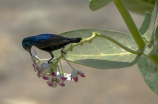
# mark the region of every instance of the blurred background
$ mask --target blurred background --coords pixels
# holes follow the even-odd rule
[[[137,67],[137,65],[130,67],[121,69],[103,70],[99,70],[87,67],[81,65],[73,64],[74,68],[81,70],[85,73],[86,77],[84,78],[79,78],[79,81],[77,83],[73,82],[67,82],[65,87],[50,88],[42,78],[38,78],[36,74],[33,70],[31,59],[29,54],[22,48],[21,43],[22,39],[29,36],[36,35],[42,33],[54,33],[59,34],[59,33],[71,30],[85,28],[95,28],[115,30],[121,31],[129,33],[129,32],[125,24],[113,3],[111,3],[105,7],[100,10],[96,11],[91,11],[89,8],[89,0],[0,0],[0,92],[0,104],[158,104],[158,96],[153,92],[149,88],[145,83],[142,76]],[[131,14],[139,29],[145,16],[131,12]],[[40,57],[44,58],[48,58],[51,56],[47,53],[39,50],[37,50]],[[70,67],[64,61],[63,66],[65,72],[69,73],[72,71]]]

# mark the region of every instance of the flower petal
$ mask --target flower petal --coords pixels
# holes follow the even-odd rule
[[[44,81],[45,80],[48,80],[50,78],[47,76],[43,76]]]
[[[44,71],[45,73],[49,73],[50,72],[50,68],[48,64],[44,62],[39,65],[40,70]]]
[[[56,83],[52,86],[53,88],[57,87],[57,85]]]
[[[71,73],[72,78],[73,77],[77,77],[78,75],[78,71],[77,70],[73,70]]]
[[[35,56],[31,56],[31,60],[34,62],[38,61],[37,60]]]
[[[31,65],[34,67],[34,71],[36,72],[36,68],[34,64]]]
[[[60,86],[64,87],[66,85],[63,83],[59,83]]]
[[[84,73],[82,71],[78,70],[77,70],[79,75],[82,77],[85,77]]]
[[[72,78],[76,83],[78,81],[78,77],[72,77]]]
[[[47,85],[53,88],[57,87],[57,84],[56,83],[52,83],[49,81],[47,81]]]
[[[68,81],[72,81],[71,76],[71,74],[64,73],[64,75],[67,79]]]
[[[35,55],[37,55],[37,53],[35,49],[33,49],[34,56]]]
[[[35,56],[38,60],[39,58],[39,57],[35,49],[33,49],[33,51],[34,55],[32,56]]]
[[[58,75],[58,78],[63,81],[65,81],[67,78],[66,77],[62,75]]]
[[[38,56],[33,55],[32,57],[31,55],[31,60],[36,62],[36,64],[39,64],[40,62],[40,60]]]
[[[37,75],[40,79],[41,75],[40,77],[40,72],[37,72]]]
[[[51,87],[55,85],[54,84],[48,81],[47,80],[47,85]]]
[[[81,77],[85,77],[84,73],[80,74],[80,73],[79,74]]]
[[[56,77],[57,76],[55,72],[53,72],[52,71],[51,76]]]

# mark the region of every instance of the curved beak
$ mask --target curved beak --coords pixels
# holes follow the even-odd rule
[[[24,48],[28,53],[29,51],[29,53],[32,57],[31,49],[31,45],[30,47],[24,47]]]
[[[28,50],[28,51],[32,57],[31,48],[31,46]]]

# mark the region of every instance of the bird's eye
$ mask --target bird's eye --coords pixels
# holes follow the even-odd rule
[[[29,47],[29,45],[25,45],[25,47]]]

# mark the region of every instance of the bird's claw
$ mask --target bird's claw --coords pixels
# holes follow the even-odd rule
[[[62,53],[67,54],[62,48],[61,53],[62,55]]]
[[[48,61],[47,63],[50,64],[54,65],[53,64],[53,62]]]
[[[47,63],[49,64],[53,64],[54,63],[50,61],[53,59],[52,57],[50,60],[49,59]]]

